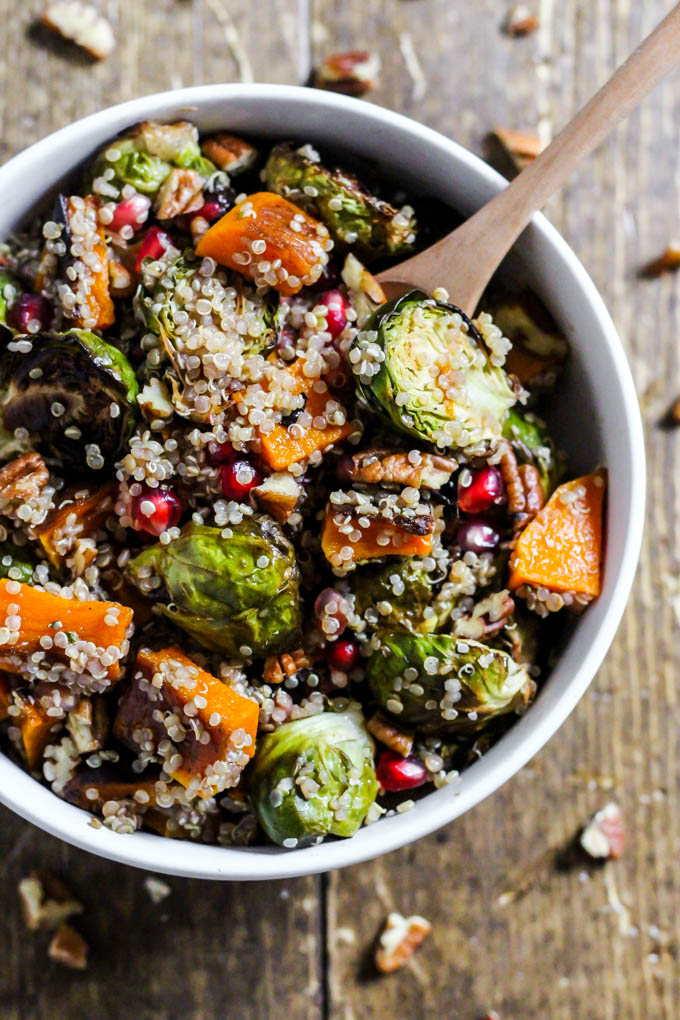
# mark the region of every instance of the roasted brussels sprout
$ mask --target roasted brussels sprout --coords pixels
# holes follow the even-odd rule
[[[438,302],[416,289],[380,307],[357,335],[349,352],[360,401],[403,433],[445,448],[479,448],[501,437],[506,414],[518,398],[503,368],[494,365],[481,334],[469,318],[454,306]]]
[[[515,454],[521,462],[533,464],[538,470],[546,501],[559,483],[565,471],[565,458],[562,452],[558,450],[548,432],[547,425],[539,418],[530,412],[521,413],[516,407],[509,411],[503,427],[503,435],[512,442]]]
[[[351,590],[355,600],[355,610],[372,628],[387,631],[402,631],[427,634],[438,630],[446,620],[452,608],[452,601],[439,593],[445,574],[437,567],[428,570],[427,561],[420,557],[413,557],[366,570],[361,570],[352,578]]]
[[[92,179],[104,178],[109,186],[107,193],[110,197],[118,197],[125,185],[130,185],[138,192],[151,196],[156,194],[170,172],[173,166],[196,170],[204,176],[209,176],[217,170],[213,163],[201,154],[196,127],[184,121],[173,124],[160,124],[153,122],[145,122],[125,137],[117,139],[106,147],[96,158],[92,172]],[[107,179],[104,172],[113,169],[113,176]],[[114,196],[113,189],[119,193]]]
[[[371,691],[382,709],[396,717],[401,725],[412,726],[426,733],[472,733],[482,728],[490,719],[523,707],[533,694],[533,684],[525,668],[503,651],[469,639],[462,640],[449,635],[416,635],[405,633],[391,633],[381,637],[381,646],[367,660],[366,675]]]
[[[21,287],[10,273],[0,267],[0,324],[7,325],[7,312],[17,297],[22,291]]]
[[[258,741],[250,782],[251,797],[261,825],[274,842],[288,847],[309,844],[329,835],[349,837],[359,828],[376,796],[378,788],[373,761],[373,742],[365,727],[361,707],[355,703],[344,703],[341,709],[331,704],[323,713],[285,723]]]
[[[569,353],[568,345],[545,306],[530,292],[526,291],[518,296],[505,296],[490,306],[494,321],[513,346],[507,358],[507,369],[518,377],[523,385],[533,392],[539,393],[553,388]]]
[[[9,434],[20,428],[27,431],[37,449],[74,470],[97,469],[113,463],[125,448],[136,422],[138,385],[134,371],[125,357],[118,349],[87,330],[73,329],[66,333],[43,332],[32,335],[27,350],[5,351],[0,363],[0,419]]]
[[[292,143],[281,143],[272,150],[263,172],[263,178],[268,189],[286,198],[326,224],[335,242],[349,245],[366,260],[408,253],[414,246],[416,235],[416,225],[412,210],[406,208],[401,211],[367,191],[357,178],[341,169],[327,169],[312,148],[307,145],[296,149]]]
[[[286,647],[300,627],[299,574],[292,545],[275,522],[264,515],[245,516],[240,523],[229,527],[230,535],[225,536],[225,529],[191,523],[184,526],[179,537],[165,545],[159,543],[144,550],[128,566],[129,577],[141,590],[163,599],[162,612],[203,646],[224,652],[230,659],[241,660],[250,656],[262,657]],[[144,588],[150,577],[159,578],[160,587]]]

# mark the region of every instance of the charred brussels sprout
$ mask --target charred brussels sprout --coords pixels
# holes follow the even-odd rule
[[[250,792],[260,823],[269,837],[281,846],[301,846],[331,835],[350,837],[358,830],[376,796],[378,788],[373,761],[373,742],[365,727],[360,705],[351,703],[341,710],[329,709],[321,714],[285,723],[258,741],[250,782]]]
[[[413,248],[416,235],[416,224],[411,210],[399,210],[367,191],[354,176],[338,168],[329,171],[309,145],[297,149],[290,143],[281,143],[272,150],[263,173],[265,183],[268,189],[288,199],[310,214],[324,221],[336,242],[349,245],[367,260],[407,253]]]
[[[354,340],[350,355],[359,397],[366,406],[402,432],[445,448],[467,448],[484,446],[502,436],[505,417],[517,398],[510,380],[503,369],[494,365],[481,334],[469,318],[455,306],[438,302],[419,291],[414,290],[378,309]]]
[[[546,424],[532,413],[521,413],[516,409],[511,409],[504,424],[503,435],[512,442],[516,455],[520,461],[533,464],[538,469],[546,501],[559,483],[565,471],[565,459],[563,454],[558,450],[548,432]]]
[[[6,350],[0,360],[0,416],[3,426],[10,434],[19,428],[27,430],[36,448],[74,470],[98,467],[113,463],[124,449],[133,430],[137,414],[138,383],[131,365],[118,349],[87,330],[74,329],[66,333],[44,332],[31,335],[29,351]],[[111,411],[114,405],[118,408],[115,418]]]
[[[197,129],[186,121],[167,125],[147,121],[125,137],[117,139],[106,147],[96,158],[91,175],[92,179],[102,178],[107,170],[113,169],[113,177],[106,178],[109,188],[117,189],[117,196],[107,190],[107,196],[119,197],[125,185],[129,185],[139,192],[153,197],[158,191],[173,167],[195,169],[206,177],[215,172],[216,166],[201,154]]]
[[[482,728],[489,720],[526,705],[533,691],[533,685],[524,666],[518,664],[506,653],[473,640],[441,635],[426,636],[392,632],[381,637],[381,646],[367,660],[366,676],[372,692],[382,709],[394,715],[402,725],[413,726],[426,733],[472,733]]]
[[[128,565],[129,576],[143,591],[149,576],[159,578],[160,586],[150,590],[164,601],[161,612],[205,647],[224,652],[229,658],[241,660],[250,656],[261,657],[286,647],[300,627],[299,574],[293,548],[277,524],[267,516],[251,516],[230,527],[231,535],[224,537],[224,529],[192,523],[184,526],[179,537],[166,545],[159,543],[143,551]]]
[[[452,608],[451,600],[447,600],[440,591],[445,575],[436,568],[428,569],[422,558],[414,557],[360,572],[352,580],[351,588],[355,599],[355,611],[373,628],[388,631],[402,631],[427,634],[438,630],[446,620]]]

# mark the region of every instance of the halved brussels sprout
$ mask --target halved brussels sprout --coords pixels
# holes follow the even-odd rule
[[[355,611],[373,629],[385,631],[402,631],[427,634],[438,630],[448,618],[452,608],[452,601],[440,596],[439,590],[446,576],[438,566],[431,570],[422,557],[414,557],[407,559],[394,561],[383,566],[360,570],[352,579],[350,588],[355,600]]]
[[[36,448],[75,470],[100,467],[114,462],[124,449],[133,430],[137,415],[138,382],[130,363],[118,349],[87,330],[73,329],[66,333],[44,332],[31,335],[29,350],[5,350],[0,361],[0,419],[9,434],[20,428],[27,431]]]
[[[285,723],[258,740],[250,781],[250,795],[261,825],[274,842],[287,846],[303,846],[329,835],[351,837],[360,827],[378,791],[373,758],[374,744],[365,727],[361,706],[355,703],[344,703],[341,711],[331,703],[323,713]]]
[[[115,140],[99,153],[92,168],[91,179],[104,177],[109,187],[117,190],[119,195],[125,185],[131,185],[136,191],[154,197],[170,172],[173,166],[195,170],[207,177],[216,171],[215,165],[201,154],[196,127],[188,122],[165,124],[146,122],[125,136]],[[113,176],[107,178],[104,173],[113,169]],[[90,185],[86,190],[92,190]]]
[[[406,253],[412,250],[416,236],[416,225],[412,209],[399,210],[367,191],[355,176],[339,168],[329,170],[321,162],[317,154],[308,146],[297,148],[291,143],[281,143],[272,150],[263,172],[263,179],[268,189],[288,199],[311,215],[324,222],[336,242],[349,245],[367,260]]]
[[[191,523],[184,526],[179,537],[165,545],[159,543],[144,550],[128,566],[129,577],[140,588],[152,575],[161,581],[150,593],[163,599],[162,613],[204,647],[224,652],[231,659],[240,660],[272,654],[287,646],[300,628],[299,574],[293,547],[275,522],[264,515],[252,515],[227,529]]]
[[[516,407],[509,411],[503,427],[503,435],[512,442],[515,453],[519,461],[532,464],[538,469],[545,498],[547,500],[561,480],[566,469],[565,456],[556,446],[549,434],[546,423],[530,412],[520,412]]]
[[[382,635],[380,648],[371,655],[366,664],[366,676],[371,690],[381,708],[408,726],[413,726],[426,733],[472,733],[484,727],[489,720],[525,706],[533,694],[534,686],[524,666],[517,663],[503,651],[475,641],[441,634],[428,636],[403,633]]]
[[[416,289],[379,308],[356,337],[349,354],[359,397],[366,406],[401,432],[444,448],[466,449],[483,447],[502,436],[504,419],[518,398],[510,379],[502,369],[493,364],[482,335],[468,317],[455,306],[438,302]]]

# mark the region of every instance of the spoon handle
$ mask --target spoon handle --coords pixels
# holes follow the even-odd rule
[[[576,168],[612,131],[618,123],[630,114],[650,91],[680,63],[680,4],[677,4],[659,25],[638,47],[618,70],[561,131],[547,148],[506,187],[454,232],[424,252],[384,273],[384,278],[405,280],[430,290],[433,280],[449,284],[453,300],[469,313],[473,312],[489,280],[530,219],[565,182]],[[461,247],[465,250],[465,260],[460,259]]]

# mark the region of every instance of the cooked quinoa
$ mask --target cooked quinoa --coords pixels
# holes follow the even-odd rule
[[[94,826],[228,845],[274,842],[289,849],[352,833],[455,781],[532,703],[555,641],[554,613],[583,610],[600,590],[604,471],[566,482],[565,462],[535,411],[566,357],[566,343],[534,298],[491,293],[488,310],[469,320],[435,279],[431,296],[415,290],[388,304],[373,271],[434,240],[438,219],[415,201],[395,200],[384,180],[368,186],[307,143],[266,145],[226,133],[203,139],[192,123],[144,123],[110,142],[44,214],[0,246],[0,707],[2,748],[59,796],[91,813]]]

